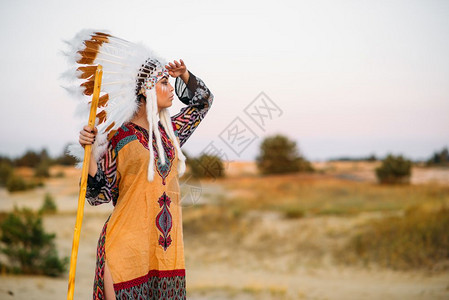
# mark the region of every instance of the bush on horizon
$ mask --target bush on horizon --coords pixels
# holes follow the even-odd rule
[[[301,155],[300,155],[295,142],[290,140],[286,137],[280,134],[272,136],[266,137],[261,144],[259,154],[256,158],[256,164],[261,174],[278,174],[300,172],[312,172],[314,167]]]
[[[376,175],[380,183],[385,184],[406,184],[410,183],[411,171],[412,166],[412,162],[401,155],[396,156],[391,154],[389,154],[382,162],[381,166],[375,169]]]

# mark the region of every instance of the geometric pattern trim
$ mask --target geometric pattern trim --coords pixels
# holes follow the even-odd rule
[[[162,271],[156,270],[152,270],[146,275],[128,282],[116,284],[114,284],[114,287],[116,295],[116,299],[182,299],[186,299],[186,292],[185,269],[181,269],[179,270]]]

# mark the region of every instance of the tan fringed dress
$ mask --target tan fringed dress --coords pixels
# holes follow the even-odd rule
[[[107,261],[112,277],[117,299],[186,299],[186,288],[181,199],[178,176],[178,154],[160,122],[159,125],[166,163],[162,166],[154,135],[152,139],[155,163],[155,175],[152,183],[147,180],[149,134],[147,130],[131,122],[122,125],[109,142],[107,151],[98,163],[98,171],[94,178],[89,176],[86,198],[92,206],[113,201],[114,209],[104,226],[98,242],[96,267],[93,296],[94,299],[104,299],[104,266]],[[198,126],[212,105],[213,96],[202,80],[191,73],[187,85],[178,77],[175,84],[175,91],[180,100],[187,105],[177,114],[171,117],[173,127],[180,146],[184,144]]]

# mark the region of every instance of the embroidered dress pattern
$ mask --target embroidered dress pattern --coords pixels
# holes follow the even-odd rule
[[[175,159],[175,151],[173,146],[167,136],[165,130],[162,125],[159,124],[159,128],[162,133],[161,138],[163,142],[164,152],[166,164],[164,165],[161,160],[157,151],[157,144],[153,138],[153,148],[155,152],[156,165],[157,167],[156,169],[162,179],[162,182],[165,186],[166,182],[166,178],[170,172],[173,162],[174,157]],[[148,142],[149,134],[147,130],[135,124],[131,124],[135,129],[135,136],[144,147],[144,148],[148,150]]]
[[[97,173],[93,176],[89,175],[86,197],[89,204],[96,205],[112,202],[114,209],[103,227],[97,246],[97,258],[93,294],[93,299],[104,299],[104,268],[106,261],[110,270],[117,299],[186,299],[184,248],[182,233],[182,215],[179,184],[171,186],[167,183],[178,182],[170,179],[178,177],[178,154],[164,127],[159,121],[159,128],[166,164],[162,165],[154,134],[151,142],[154,152],[154,179],[151,183],[147,180],[149,156],[148,157],[149,134],[146,129],[128,121],[123,124],[109,140],[107,150],[99,160]],[[204,118],[212,104],[213,96],[201,80],[189,71],[189,79],[186,85],[180,78],[176,78],[175,91],[179,99],[186,105],[176,114],[170,117],[175,135],[181,147],[186,142]]]
[[[160,135],[163,142],[163,146],[165,151],[163,155],[165,156],[165,160],[166,164],[164,166],[158,154],[155,149],[156,168],[156,169],[158,173],[161,177],[162,178],[162,182],[165,186],[166,182],[166,179],[171,170],[173,162],[173,160],[175,156],[175,151],[173,146],[169,140],[165,132],[165,131],[161,125],[160,128],[161,132],[164,131],[164,134]],[[153,140],[153,148],[156,149],[157,146],[155,140]]]
[[[171,201],[169,197],[164,193],[159,199],[159,204],[162,208],[156,219],[156,224],[157,228],[164,234],[159,236],[159,244],[166,250],[170,246],[172,241],[169,233],[172,227],[172,216],[170,212],[169,208]]]

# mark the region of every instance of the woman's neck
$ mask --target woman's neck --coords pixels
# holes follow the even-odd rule
[[[141,103],[141,104],[137,112],[137,114],[129,121],[137,125],[146,129],[147,130],[149,130],[149,125],[147,117],[146,106],[146,104],[145,103]]]
[[[129,121],[137,125],[146,129],[147,130],[149,130],[149,125],[146,113],[143,113],[142,110],[139,110],[139,113],[135,116]]]
[[[141,127],[146,129],[148,132],[149,128],[149,124],[147,120],[143,120],[133,119],[129,122],[131,122]]]

